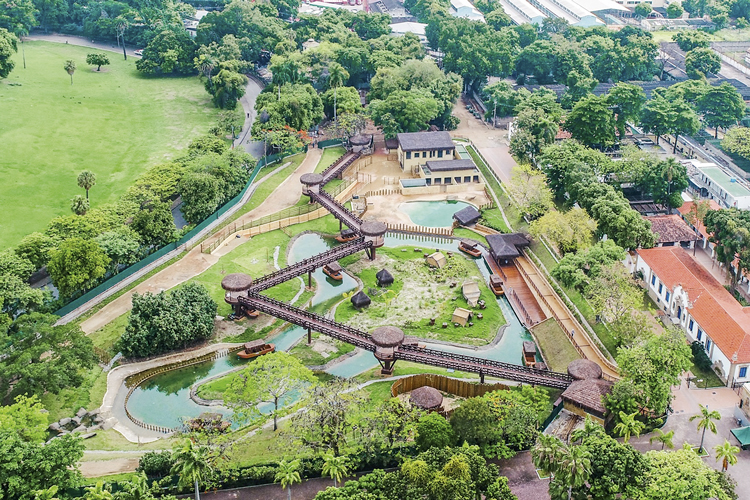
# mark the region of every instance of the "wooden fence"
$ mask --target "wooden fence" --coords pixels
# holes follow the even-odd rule
[[[379,190],[371,191],[367,191],[364,196],[368,197],[373,196],[382,196],[394,194],[401,194],[402,190],[399,188],[384,188]]]
[[[434,374],[419,374],[399,379],[392,384],[391,392],[392,396],[396,397],[400,394],[405,393],[424,386],[432,387],[440,391],[448,393],[464,398],[468,398],[480,396],[493,391],[510,389],[507,385],[498,383],[494,384],[481,384]]]
[[[418,226],[414,225],[402,224],[387,223],[387,225],[389,232],[396,232],[413,234],[426,235],[449,237],[453,237],[453,228],[438,228]]]

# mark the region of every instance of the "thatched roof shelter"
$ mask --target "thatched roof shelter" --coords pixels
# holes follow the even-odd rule
[[[402,330],[394,326],[384,326],[374,329],[371,333],[372,340],[378,347],[395,347],[400,345],[403,343],[405,336]]]
[[[261,340],[250,341],[252,342],[246,342],[244,345],[244,349],[248,351],[261,346],[265,344],[265,340],[259,339]]]
[[[379,286],[384,286],[393,284],[394,278],[389,271],[385,269],[381,269],[376,275],[376,278]]]
[[[523,349],[524,355],[528,354],[529,355],[536,355],[536,346],[534,342],[528,341],[523,341]]]
[[[614,383],[600,379],[575,380],[562,394],[561,397],[564,403],[583,409],[585,412],[597,417],[603,419],[606,412],[603,401],[603,397],[610,393]]]
[[[341,265],[337,262],[335,261],[333,262],[325,265],[325,266],[330,272],[335,273],[341,272],[343,269]]]
[[[490,251],[493,257],[498,261],[512,259],[520,255],[520,249],[529,245],[531,241],[522,233],[512,233],[508,234],[495,234],[487,235],[486,239],[490,247]]]
[[[355,308],[361,308],[370,305],[371,301],[370,297],[362,291],[360,291],[350,298],[351,302]]]
[[[356,135],[348,139],[351,145],[362,146],[369,145],[373,138],[372,134],[364,134],[360,135]]]
[[[378,236],[383,236],[388,230],[386,223],[378,221],[364,221],[360,227],[360,232],[365,236],[369,236],[373,237]]]
[[[410,394],[410,403],[419,408],[427,410],[436,410],[442,405],[443,397],[441,393],[435,388],[427,386],[424,386],[413,390]]]
[[[568,374],[576,380],[601,379],[603,374],[602,369],[598,364],[593,361],[586,359],[579,359],[570,363],[567,368]]]
[[[249,289],[252,285],[252,279],[249,275],[242,273],[233,273],[225,276],[222,280],[221,285],[224,290],[232,292],[240,292]]]
[[[318,173],[304,173],[300,178],[300,182],[305,185],[317,185],[322,183],[324,179],[322,174]]]
[[[468,239],[462,239],[460,243],[464,247],[473,249],[474,248],[478,245],[478,242],[474,240]]]
[[[480,213],[474,206],[468,206],[463,209],[453,214],[453,219],[457,221],[459,225],[464,226],[470,226],[474,225],[478,222],[481,217]]]
[[[440,252],[435,252],[427,257],[427,262],[430,267],[437,268],[442,268],[447,262],[445,255]]]

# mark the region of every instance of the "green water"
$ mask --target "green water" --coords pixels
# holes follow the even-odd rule
[[[471,205],[467,203],[458,201],[414,201],[400,204],[398,209],[409,217],[414,224],[426,227],[450,227],[453,223],[453,214]]]

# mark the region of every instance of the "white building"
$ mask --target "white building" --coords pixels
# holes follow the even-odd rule
[[[427,42],[425,31],[427,24],[415,22],[402,22],[400,23],[393,23],[388,26],[390,26],[392,35],[397,36],[402,36],[407,33],[411,33],[415,35],[419,38],[421,43],[426,44]]]
[[[704,163],[693,159],[688,161],[694,168],[689,169],[691,181],[695,189],[700,191],[701,197],[713,200],[723,208],[750,209],[750,189],[744,180],[731,175],[714,163]]]
[[[724,287],[683,248],[674,246],[637,250],[632,271],[642,273],[648,293],[665,313],[667,319],[685,331],[688,340],[701,342],[718,375],[727,385],[750,381],[750,307],[743,307]]]
[[[451,0],[451,7],[450,11],[451,15],[476,21],[485,22],[483,15],[467,0]]]

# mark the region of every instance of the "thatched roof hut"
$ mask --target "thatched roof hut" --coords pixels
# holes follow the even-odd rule
[[[567,370],[569,375],[576,380],[598,379],[602,378],[603,372],[601,367],[593,361],[586,359],[577,359],[569,364]]]
[[[370,305],[371,301],[370,297],[362,291],[360,291],[350,298],[351,302],[355,308],[359,309]]]
[[[456,308],[452,316],[452,322],[460,324],[462,326],[466,326],[467,322],[471,319],[472,315],[472,311],[464,308]]]
[[[221,285],[224,290],[232,292],[240,292],[249,289],[252,285],[252,279],[249,275],[242,273],[233,273],[225,276],[222,280]]]
[[[374,329],[371,333],[372,340],[378,347],[395,347],[400,345],[403,343],[405,336],[403,332],[400,328],[393,326],[384,326]]]
[[[486,239],[490,248],[490,252],[497,262],[501,263],[519,256],[522,248],[528,246],[530,242],[527,236],[522,233],[512,233],[508,234],[495,234],[487,235]]]
[[[376,275],[376,278],[379,286],[385,286],[393,284],[394,278],[390,272],[385,269],[381,269]]]
[[[443,400],[442,394],[435,388],[427,386],[424,386],[413,390],[410,394],[410,403],[419,408],[426,410],[436,410],[441,407]]]

